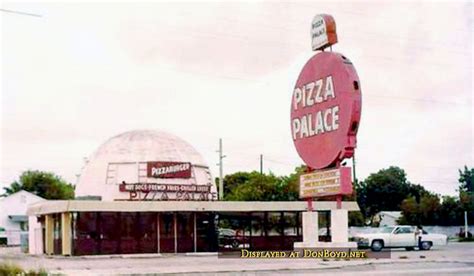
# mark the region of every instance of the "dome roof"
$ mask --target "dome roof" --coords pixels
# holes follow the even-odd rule
[[[174,135],[165,132],[153,130],[136,130],[120,134],[111,138],[101,145],[86,163],[77,182],[75,192],[76,197],[93,196],[99,196],[104,200],[122,200],[127,199],[127,194],[118,190],[120,183],[148,183],[190,185],[205,185],[212,186],[213,193],[216,188],[208,167],[202,157],[189,143]],[[152,178],[147,173],[147,165],[156,162],[175,162],[191,164],[191,178]]]
[[[101,145],[89,161],[94,163],[94,160],[104,158],[111,162],[144,162],[158,160],[163,161],[190,162],[195,165],[206,165],[202,157],[189,143],[174,135],[162,131],[152,130],[134,130],[117,135],[111,138]]]

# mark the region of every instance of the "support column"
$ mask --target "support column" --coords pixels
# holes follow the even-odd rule
[[[196,216],[197,216],[196,212],[193,212],[193,234],[194,248],[194,252],[197,252],[197,227],[196,223],[197,221]]]
[[[160,246],[160,241],[161,243],[160,236],[160,230],[161,232],[160,225],[160,213],[157,213],[157,253],[161,253]]]
[[[43,254],[43,238],[42,223],[38,222],[38,219],[36,215],[33,215],[28,217],[28,231],[29,247],[28,245],[29,250],[29,254],[35,255],[39,255]]]
[[[302,217],[303,229],[303,243],[317,243],[319,240],[319,233],[318,216],[319,212],[304,212]]]
[[[348,230],[348,210],[344,209],[339,209],[335,210],[331,210],[331,233],[332,243],[337,247],[357,248],[357,244],[354,242],[349,242]]]
[[[68,256],[72,255],[71,240],[72,236],[71,234],[72,232],[71,213],[62,213],[61,216],[61,233],[62,251],[62,255],[68,255]]]
[[[298,248],[315,247],[318,242],[319,244],[319,237],[318,232],[319,234],[318,219],[318,212],[302,212],[302,226],[303,242],[295,242],[293,247]]]
[[[340,209],[336,210],[332,210],[331,213],[331,228],[332,242],[348,242],[348,211],[343,209]]]
[[[294,248],[357,248],[357,243],[348,241],[348,210],[342,209],[335,210],[331,210],[331,242],[319,242],[318,231],[318,212],[303,212],[303,242],[294,242]]]
[[[54,253],[54,223],[53,216],[54,215],[50,214],[49,215],[45,215],[45,253],[49,255],[55,254]]]
[[[179,252],[178,251],[178,244],[177,240],[178,236],[176,235],[178,235],[177,230],[177,213],[175,213],[177,212],[173,213],[174,231],[174,245],[175,253]]]

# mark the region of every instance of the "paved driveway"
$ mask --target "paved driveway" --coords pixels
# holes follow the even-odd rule
[[[18,249],[0,249],[0,261],[13,262],[25,268],[43,268],[53,273],[64,273],[70,275],[150,274],[185,274],[189,273],[212,274],[225,274],[229,273],[237,275],[269,274],[293,274],[298,273],[305,274],[320,273],[348,275],[358,273],[383,274],[387,273],[396,274],[431,274],[435,273],[448,274],[461,274],[474,275],[474,243],[450,243],[447,247],[425,251],[416,251],[394,250],[391,259],[338,261],[337,260],[325,261],[318,259],[239,259],[217,258],[217,256],[153,255],[135,256],[131,255],[121,256],[67,257],[30,256],[18,253]]]

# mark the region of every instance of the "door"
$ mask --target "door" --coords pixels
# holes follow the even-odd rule
[[[194,216],[190,213],[180,213],[176,215],[177,221],[177,252],[194,252]]]
[[[160,213],[159,218],[159,233],[160,253],[175,253],[175,246],[174,223],[174,215],[171,213]]]
[[[395,228],[390,236],[390,245],[388,246],[395,247],[411,247],[416,245],[415,234],[413,227],[408,226],[406,227],[399,227]]]

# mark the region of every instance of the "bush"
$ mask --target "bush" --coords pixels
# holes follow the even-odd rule
[[[459,242],[474,242],[474,237],[470,237],[466,238],[462,237],[460,239],[459,237]]]
[[[0,276],[4,276],[17,275],[24,273],[24,270],[19,266],[15,264],[9,263],[1,263],[0,266]]]
[[[27,276],[45,276],[49,274],[44,269],[34,270],[33,269],[26,271],[24,269],[17,265],[12,263],[0,263],[0,276],[24,275]]]

